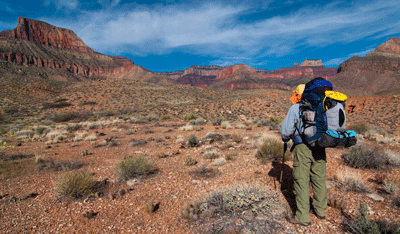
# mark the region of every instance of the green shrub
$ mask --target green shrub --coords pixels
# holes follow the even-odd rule
[[[191,135],[190,137],[189,135],[188,141],[188,145],[191,147],[195,147],[199,145],[199,141],[195,135]]]
[[[379,147],[376,147],[371,150],[363,145],[356,145],[349,149],[348,153],[342,155],[345,165],[355,168],[368,169],[387,169],[391,164],[391,159],[389,155],[385,153],[383,149]],[[391,165],[394,166],[396,165]]]
[[[195,114],[193,113],[189,113],[191,114],[185,115],[183,117],[184,120],[189,120],[187,121],[192,120],[193,120],[197,118]]]
[[[264,164],[268,162],[275,161],[282,161],[283,152],[284,144],[283,142],[277,139],[267,139],[259,146],[255,156]],[[289,156],[289,152],[287,151],[285,155],[285,158]]]
[[[346,230],[356,234],[400,234],[400,223],[394,223],[387,221],[379,221],[375,222],[369,218],[367,206],[362,202],[360,202],[359,212],[358,216],[353,219],[347,220],[344,222]]]
[[[202,125],[206,124],[206,120],[202,118],[195,118],[197,119],[193,119],[189,121],[189,124],[192,125]]]
[[[60,176],[56,182],[56,190],[58,194],[66,197],[73,198],[82,198],[94,193],[98,190],[97,182],[93,178],[92,173],[85,171],[73,171],[75,172],[64,173]]]
[[[352,124],[348,126],[347,125],[347,130],[353,130],[357,132],[359,134],[364,134],[368,132],[371,128],[372,127],[368,124],[364,122],[360,122]]]
[[[129,156],[125,156],[123,160],[116,164],[116,172],[120,179],[123,180],[128,180],[132,178],[147,176],[154,173],[156,170],[156,166],[152,163],[144,156],[139,156],[135,157]]]

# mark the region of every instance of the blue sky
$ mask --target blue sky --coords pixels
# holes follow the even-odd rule
[[[400,0],[351,1],[253,0],[240,1],[206,0],[199,1],[169,0],[150,1],[98,0],[27,0],[0,0],[0,31],[15,28],[19,16],[44,21],[56,26],[71,29],[89,46],[98,52],[110,55],[123,56],[132,59],[134,63],[153,71],[167,71],[182,70],[194,65],[215,65],[226,66],[243,63],[249,66],[270,70],[291,66],[296,62],[300,63],[306,59],[322,59],[324,66],[335,67],[352,56],[364,56],[391,37],[400,37]]]

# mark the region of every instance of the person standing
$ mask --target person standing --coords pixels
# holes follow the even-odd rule
[[[294,156],[293,168],[294,188],[296,195],[296,211],[294,216],[288,217],[288,221],[293,224],[299,224],[305,226],[311,225],[309,211],[310,213],[310,197],[309,184],[311,183],[314,195],[312,202],[313,210],[318,219],[325,219],[325,215],[327,206],[327,191],[325,179],[326,179],[326,154],[325,149],[317,146],[310,146],[304,139],[299,129],[303,129],[303,121],[301,116],[302,106],[301,97],[304,90],[304,85],[299,85],[294,92],[291,99],[293,104],[290,108],[287,115],[284,120],[280,131],[282,139],[285,143],[292,139],[293,145],[292,149]]]

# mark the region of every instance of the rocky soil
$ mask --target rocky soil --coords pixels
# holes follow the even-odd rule
[[[212,102],[197,105],[193,104],[173,109],[154,107],[144,115],[146,111],[99,118],[81,122],[57,123],[42,119],[27,125],[23,129],[32,129],[43,124],[53,132],[58,131],[62,138],[51,138],[47,130],[40,134],[15,134],[11,136],[9,131],[2,137],[1,162],[0,190],[1,224],[0,229],[2,233],[200,233],[207,228],[195,221],[189,221],[182,216],[181,209],[188,202],[200,201],[209,196],[211,192],[238,184],[259,185],[279,192],[281,201],[286,210],[286,214],[291,214],[294,204],[290,189],[280,191],[278,183],[280,164],[271,162],[262,164],[255,156],[260,141],[266,137],[279,137],[278,130],[271,130],[269,125],[261,125],[252,120],[281,116],[283,118],[289,105],[289,93],[282,94],[282,103],[277,101],[276,96],[280,91],[264,91],[264,99],[248,96],[224,98],[222,102]],[[293,226],[282,217],[275,220],[283,225],[282,233],[344,233],[344,220],[356,216],[360,200],[367,204],[371,220],[386,220],[392,223],[399,222],[400,209],[393,204],[392,197],[382,191],[382,185],[376,182],[376,178],[384,176],[393,180],[400,179],[398,169],[380,171],[353,169],[344,165],[341,156],[347,149],[328,149],[328,168],[327,177],[330,200],[341,204],[343,210],[334,205],[328,207],[326,220],[319,220],[311,214],[312,225],[308,227]],[[107,181],[102,193],[76,200],[60,197],[55,189],[56,181],[64,173],[57,164],[71,171],[82,170],[92,172],[97,181]],[[115,166],[125,155],[144,155],[157,166],[157,172],[149,177],[121,182],[116,175]],[[358,173],[370,189],[368,193],[342,192],[331,180],[343,169]],[[188,121],[182,119],[182,114],[189,114],[192,109],[197,116],[210,112],[224,111],[231,116],[231,127],[213,125],[212,117],[205,125],[187,126]],[[358,98],[351,104],[355,106],[349,116],[350,122],[367,120],[367,116],[375,114],[376,105],[385,106],[386,100],[370,101],[374,109],[366,107],[370,102]],[[378,145],[399,155],[400,151],[398,133],[397,128],[382,142],[376,138],[360,139],[358,143],[373,146]],[[292,160],[287,160],[284,169],[284,187],[290,188]],[[203,177],[193,172],[205,167],[214,169],[215,176]],[[186,143],[192,134],[203,142],[197,147],[189,147]],[[224,139],[211,141],[205,138],[210,133],[220,134]],[[145,208],[149,203],[158,204],[158,210],[149,213]],[[217,151],[218,159],[206,159],[205,152]],[[189,155],[197,161],[197,165],[189,166],[184,163]],[[377,194],[384,199],[378,201],[368,197],[369,193]],[[219,166],[211,164],[223,158],[226,163]],[[44,159],[54,164],[43,164],[38,158]],[[172,119],[151,117],[171,115]],[[107,102],[98,98],[96,102],[100,105]],[[16,126],[17,122],[6,126]],[[398,100],[396,96],[389,100]]]

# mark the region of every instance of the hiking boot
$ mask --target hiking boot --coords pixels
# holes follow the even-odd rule
[[[303,226],[310,226],[311,224],[311,222],[302,222],[298,221],[295,217],[287,217],[287,221],[290,223],[295,224],[299,224]]]
[[[314,209],[312,209],[311,212],[313,214],[320,220],[324,220],[326,217],[325,216],[321,216],[316,213]]]

